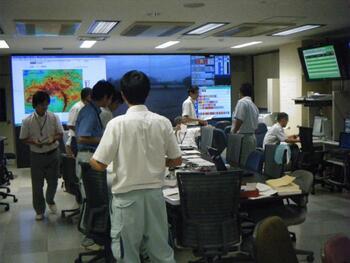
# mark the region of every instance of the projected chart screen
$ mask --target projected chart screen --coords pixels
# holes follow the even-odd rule
[[[202,119],[221,118],[231,118],[231,86],[227,85],[221,85],[223,86],[217,85],[219,86],[204,86],[200,87],[198,102],[197,111],[198,109],[198,117]]]

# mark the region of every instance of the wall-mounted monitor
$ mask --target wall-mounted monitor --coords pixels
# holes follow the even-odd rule
[[[231,118],[231,85],[230,56],[225,54],[201,55],[117,55],[88,54],[90,55],[15,55],[11,56],[12,66],[12,79],[14,114],[14,121],[16,125],[20,125],[23,119],[34,111],[31,104],[33,94],[39,90],[48,92],[51,99],[49,110],[57,114],[63,123],[67,122],[69,109],[79,100],[81,88],[92,87],[99,80],[104,79],[110,81],[118,88],[122,75],[131,70],[141,70],[149,76],[151,83],[151,90],[146,104],[150,110],[165,116],[172,120],[177,116],[181,115],[182,103],[188,96],[187,89],[192,85],[199,85],[203,99],[198,104],[197,110],[200,116],[215,115],[214,118]],[[125,106],[118,110],[119,115],[127,111]]]
[[[334,45],[328,44],[330,45],[325,45],[316,47],[304,48],[299,48],[298,50],[301,63],[303,68],[304,74],[306,79],[310,81],[315,80],[340,79],[343,78],[342,69],[337,56],[336,49]]]

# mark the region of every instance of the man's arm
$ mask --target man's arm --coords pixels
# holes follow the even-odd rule
[[[184,115],[184,121],[185,123],[192,122],[199,122],[200,125],[204,126],[208,125],[208,122],[207,121],[196,118],[190,118],[190,117],[186,115],[185,117]]]
[[[84,136],[80,136],[79,138],[78,136],[77,142],[80,144],[87,144],[98,145],[101,139],[101,138],[96,137]]]
[[[297,135],[290,135],[292,136],[288,136],[288,137],[285,141],[285,142],[290,143],[295,143],[300,142],[300,140]]]
[[[243,121],[239,119],[235,119],[235,125],[234,126],[233,133],[237,133],[239,130],[243,122]]]
[[[170,168],[176,167],[181,165],[182,163],[182,158],[181,156],[175,159],[171,159],[167,158],[166,161],[166,166]]]
[[[107,165],[100,162],[92,158],[89,163],[92,168],[93,169],[97,171],[98,171],[102,172],[106,170],[107,166]]]

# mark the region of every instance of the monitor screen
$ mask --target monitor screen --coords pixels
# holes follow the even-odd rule
[[[324,135],[323,132],[323,127],[322,127],[323,125],[322,120],[323,122],[323,118],[319,116],[315,116],[314,118],[313,127],[313,131],[312,135],[318,137],[320,137]]]
[[[349,149],[350,149],[350,133],[346,133],[342,132],[341,134],[340,132],[340,148]]]
[[[107,55],[94,54],[96,55],[15,55],[11,57],[12,63],[12,79],[14,114],[14,121],[16,125],[20,125],[23,119],[34,111],[31,104],[33,94],[39,90],[48,92],[51,99],[49,110],[57,114],[63,123],[67,123],[69,111],[74,104],[79,101],[81,88],[92,87],[98,81],[102,79],[110,81],[118,88],[121,77],[130,70],[140,70],[147,74],[151,82],[151,90],[145,105],[152,111],[167,117],[171,120],[182,113],[182,103],[188,97],[187,89],[192,85],[199,85],[201,97],[197,104],[197,111],[200,116],[216,115],[213,118],[231,118],[231,89],[230,56],[226,55]],[[125,105],[117,110],[116,115],[125,113],[127,109]]]
[[[304,74],[307,80],[314,80],[335,79],[339,79],[342,77],[341,72],[337,58],[335,49],[334,45],[327,45],[325,46],[309,48],[299,48],[299,56],[304,70]]]

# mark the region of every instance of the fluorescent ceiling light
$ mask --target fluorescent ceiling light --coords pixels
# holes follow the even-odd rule
[[[90,26],[87,32],[89,34],[109,34],[109,32],[120,22],[118,21],[94,21]]]
[[[207,23],[184,34],[187,35],[200,35],[208,32],[212,30],[216,29],[225,25],[229,23]]]
[[[263,42],[261,41],[252,41],[254,42],[250,42],[234,46],[230,47],[233,48],[241,48],[249,46],[259,44]]]
[[[0,48],[4,49],[5,48],[9,48],[9,47],[5,40],[0,40]]]
[[[297,33],[304,31],[309,30],[323,26],[318,24],[319,25],[305,25],[294,28],[287,30],[272,34],[272,36],[285,36]]]
[[[80,46],[80,48],[90,48],[98,41],[92,40],[85,40]]]
[[[167,42],[166,42],[162,44],[155,47],[157,49],[163,49],[174,45],[179,43],[181,41],[169,41]]]

